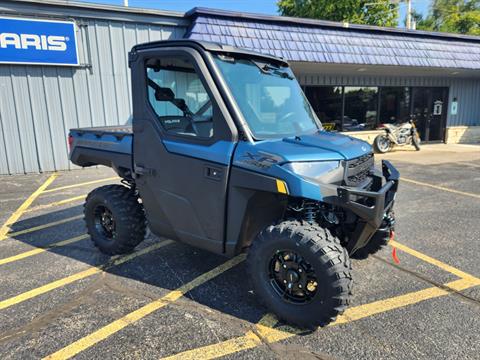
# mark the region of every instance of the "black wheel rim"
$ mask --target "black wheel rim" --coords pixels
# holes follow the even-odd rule
[[[102,205],[98,205],[95,209],[94,213],[95,215],[95,227],[98,233],[109,240],[113,240],[116,236],[116,223],[112,213],[106,206]]]
[[[269,277],[270,283],[275,292],[284,300],[290,303],[299,304],[304,304],[308,303],[313,299],[317,292],[318,284],[314,269],[304,258],[294,251],[288,250],[279,250],[273,255],[269,265]]]

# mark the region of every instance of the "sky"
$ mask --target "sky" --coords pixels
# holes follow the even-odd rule
[[[278,15],[276,3],[276,0],[129,0],[129,6],[133,7],[150,8],[165,10],[171,10],[183,12],[187,11],[195,7],[203,7],[214,8],[237,11],[259,13],[273,15]],[[412,0],[413,9],[420,13],[424,14],[428,13],[431,0]],[[117,5],[123,5],[123,0],[82,0],[80,1],[103,3]],[[406,13],[406,7],[405,3],[400,3],[400,18],[399,25],[403,27]]]

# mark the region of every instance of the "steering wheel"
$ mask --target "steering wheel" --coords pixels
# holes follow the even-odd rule
[[[211,100],[207,100],[195,113],[184,116],[189,120],[192,129],[197,136],[199,135],[199,131],[196,125],[195,121],[195,117],[200,116],[201,116],[207,111],[211,108],[212,105]]]
[[[196,116],[200,116],[202,115],[208,110],[212,107],[212,103],[210,99],[209,99],[193,114]]]

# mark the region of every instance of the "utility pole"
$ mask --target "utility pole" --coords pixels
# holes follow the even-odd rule
[[[412,5],[411,0],[406,0],[407,4],[407,9],[406,28],[409,30],[413,29],[412,28]]]
[[[406,29],[411,30],[415,30],[416,28],[416,23],[412,16],[412,0],[389,0],[388,2],[393,5],[395,5],[399,6],[400,3],[406,3],[407,7],[406,16]],[[379,2],[374,0],[370,2],[364,4],[366,7],[373,6],[380,4],[384,4],[383,2]],[[394,8],[396,9],[392,9],[392,11],[397,11],[398,8]]]

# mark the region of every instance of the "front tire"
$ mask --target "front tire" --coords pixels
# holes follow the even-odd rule
[[[84,207],[84,217],[87,227],[87,231],[96,247],[102,252],[109,255],[123,254],[132,252],[137,245],[145,238],[146,230],[146,223],[143,208],[133,190],[121,185],[108,185],[96,189],[88,194]]]
[[[296,221],[285,221],[277,225],[270,226],[259,233],[252,243],[247,259],[247,267],[255,292],[270,310],[276,314],[279,319],[296,326],[309,329],[326,325],[332,322],[348,307],[352,284],[351,265],[347,250],[341,246],[340,240],[332,235],[329,230]]]
[[[378,135],[374,140],[374,145],[377,152],[382,153],[386,153],[390,151],[392,147],[391,141],[390,140],[387,135]]]

